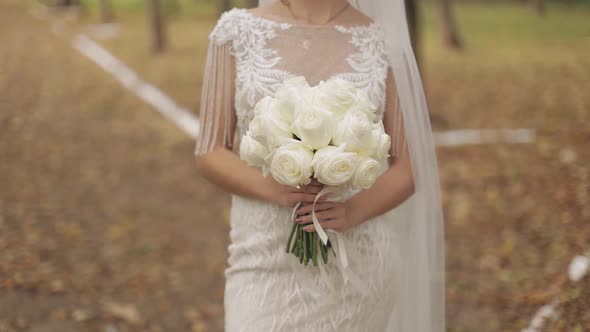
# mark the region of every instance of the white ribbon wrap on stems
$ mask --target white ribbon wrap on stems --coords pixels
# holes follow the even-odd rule
[[[316,231],[322,242],[325,246],[330,239],[332,246],[337,254],[337,265],[342,275],[345,286],[349,282],[363,294],[366,294],[366,288],[361,279],[349,269],[348,262],[348,258],[345,246],[345,241],[342,235],[336,231],[330,229],[326,231],[323,229],[315,213],[315,206],[318,200],[323,196],[332,193],[338,192],[342,190],[342,188],[325,186],[315,197],[312,208],[312,221]],[[338,298],[335,286],[328,276],[328,275],[321,261],[318,265],[319,267],[321,276],[331,292],[331,297],[334,302],[337,302]],[[302,203],[298,203],[294,208],[292,215],[292,220],[296,219],[295,218],[296,211]],[[332,233],[330,238],[327,233]]]
[[[326,246],[328,241],[328,237],[326,233],[323,229],[315,213],[315,206],[317,202],[322,196],[336,191],[337,190],[333,187],[325,186],[316,196],[313,203],[312,210],[312,220],[316,230],[322,242],[323,242]]]
[[[291,215],[291,220],[294,221],[296,217],[296,213],[297,209],[303,204],[300,202],[298,202],[294,207],[294,208]]]

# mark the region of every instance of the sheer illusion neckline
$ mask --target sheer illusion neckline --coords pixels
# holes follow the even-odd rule
[[[273,24],[281,25],[288,27],[313,28],[328,29],[363,29],[361,28],[369,29],[375,26],[376,22],[372,21],[368,23],[363,24],[359,24],[347,25],[334,23],[326,24],[317,24],[309,23],[299,22],[285,21],[280,19],[284,18],[276,15],[261,15],[255,14],[243,8],[234,8],[234,10],[242,12],[243,14],[251,16],[253,18]]]

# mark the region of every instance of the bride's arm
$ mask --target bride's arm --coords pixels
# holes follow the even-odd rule
[[[197,170],[200,174],[226,191],[238,195],[271,202],[282,206],[291,207],[298,202],[308,203],[313,202],[315,195],[322,188],[315,184],[303,187],[299,189],[287,186],[280,185],[270,177],[264,177],[259,169],[249,166],[233,152],[223,147],[217,147],[213,151],[196,157]]]
[[[223,147],[218,147],[213,151],[200,156],[196,156],[196,163],[198,172],[205,178],[229,192],[242,196],[268,201],[273,201],[277,195],[278,187],[271,177],[264,178],[258,169],[248,166],[233,152]]]
[[[349,200],[347,205],[348,215],[352,222],[357,223],[361,223],[386,212],[398,206],[411,196],[414,192],[414,184],[411,163],[404,130],[402,112],[399,105],[394,77],[391,70],[389,69],[386,84],[386,102],[383,120],[385,131],[389,134],[392,139],[391,155],[389,160],[390,168],[380,176],[371,188],[364,190],[360,192]]]
[[[350,199],[347,207],[348,211],[348,215],[353,224],[359,224],[384,213],[396,207],[402,203],[414,193],[414,185],[409,157],[406,152],[402,157],[394,162],[385,173],[380,176],[372,187],[362,191]]]
[[[236,123],[236,114],[234,108],[235,58],[230,53],[230,42],[216,43],[212,42],[209,46],[205,68],[200,108],[200,128],[194,151],[198,172],[205,178],[231,193],[251,198],[268,201],[284,206],[292,206],[298,202],[312,202],[315,195],[321,188],[316,185],[305,186],[301,189],[280,185],[270,177],[264,177],[259,169],[249,166],[243,161],[230,149],[233,142]]]

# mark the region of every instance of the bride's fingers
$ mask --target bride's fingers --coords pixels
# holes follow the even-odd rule
[[[320,222],[320,224],[324,230],[328,230],[331,229],[336,231],[340,231],[342,228],[342,219],[340,218],[335,218],[326,220]],[[309,232],[315,232],[316,230],[315,226],[311,223],[304,227],[303,228],[304,231]]]
[[[322,211],[330,209],[336,207],[337,203],[327,202],[319,202],[321,203],[316,203],[315,208],[316,213],[320,211]],[[297,214],[302,215],[304,215],[311,212],[313,208],[313,204],[308,204],[301,207],[297,210]]]
[[[315,194],[319,193],[322,189],[323,187],[316,186],[310,185],[305,185],[307,186],[302,186],[300,190],[303,192],[308,193]]]
[[[337,217],[339,215],[339,211],[337,211],[333,209],[328,209],[330,210],[325,210],[320,212],[316,212],[316,214],[315,214],[317,218],[320,222]],[[312,215],[310,214],[308,215],[298,217],[295,221],[304,224],[312,221]]]
[[[289,193],[287,196],[288,204],[292,205],[298,203],[298,202],[305,203],[313,203],[315,196],[314,194],[300,193]]]
[[[322,187],[325,185],[321,183],[316,179],[314,178],[309,185],[314,186]]]

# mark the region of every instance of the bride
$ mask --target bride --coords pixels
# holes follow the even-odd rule
[[[396,331],[409,332],[444,331],[444,260],[439,180],[430,124],[421,81],[409,39],[403,0],[263,0],[257,9],[233,9],[223,14],[210,35],[200,109],[201,126],[195,149],[198,170],[203,176],[232,194],[230,243],[224,298],[226,331]],[[295,256],[286,254],[284,248],[291,225],[292,206],[301,201],[295,222],[307,224],[306,231],[314,232],[310,214],[312,201],[323,186],[317,181],[298,189],[280,185],[270,177],[264,177],[259,169],[247,166],[235,153],[253,115],[251,110],[258,100],[273,93],[285,79],[303,75],[311,85],[336,77],[347,80],[366,92],[377,109],[377,113],[392,141],[389,161],[383,162],[381,176],[370,189],[350,193],[344,202],[323,201],[315,206],[322,227],[338,237],[349,258],[346,271],[337,259],[331,259],[324,268],[330,282],[326,283],[317,268],[303,266]],[[355,288],[348,280],[348,274],[358,276]]]

